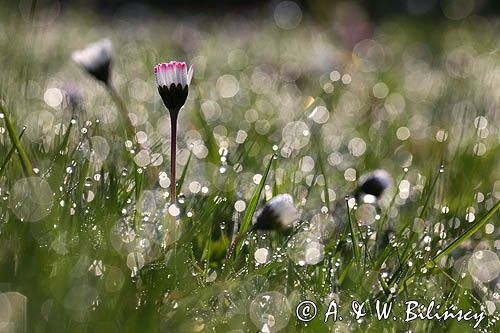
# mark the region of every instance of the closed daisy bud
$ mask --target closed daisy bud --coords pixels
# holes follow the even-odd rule
[[[97,79],[109,85],[109,73],[112,51],[112,42],[108,39],[104,39],[89,45],[85,49],[76,51],[72,55],[72,59],[83,67],[86,71]]]
[[[357,199],[363,198],[365,202],[368,202],[372,203],[376,201],[388,187],[392,185],[392,177],[386,170],[378,169],[370,173],[361,177],[358,186],[356,194]]]
[[[299,213],[293,202],[292,197],[288,194],[282,194],[273,198],[267,202],[263,209],[259,211],[252,227],[253,230],[284,230],[294,225],[297,221],[299,217]]]
[[[187,99],[189,86],[191,81],[194,69],[193,65],[190,66],[188,71],[186,63],[182,62],[172,61],[170,62],[157,64],[154,68],[155,75],[159,93],[167,109],[171,112],[178,112]]]

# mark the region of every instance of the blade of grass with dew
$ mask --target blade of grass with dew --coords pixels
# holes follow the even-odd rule
[[[416,233],[413,229],[414,219],[410,223],[405,226],[402,230],[403,231],[411,225],[412,227],[410,232],[410,236],[407,244],[401,256],[401,262],[399,266],[388,284],[390,289],[398,279],[402,277],[402,272],[406,267],[409,260],[409,254],[412,245],[415,240]],[[419,214],[419,218],[423,218],[427,209],[431,197],[434,192],[437,182],[439,178],[442,173],[442,169],[441,166],[432,183],[428,193],[425,198],[424,204]]]
[[[349,229],[351,233],[352,244],[354,257],[358,262],[360,258],[360,256],[358,244],[357,237],[354,229],[352,225],[351,213],[350,212],[349,203],[347,199],[346,202],[348,221]]]
[[[144,181],[144,172],[139,172],[139,168],[136,168],[135,173],[135,196],[136,200],[135,215],[134,219],[137,230],[139,230],[139,229],[141,222],[141,210],[142,208],[140,204],[141,199],[142,189]]]
[[[442,174],[441,167],[440,168],[433,181],[426,197],[425,198],[424,204],[419,215],[419,218],[423,219],[431,198],[431,197],[434,192],[437,182],[441,174]],[[401,257],[402,257],[402,260],[404,264],[410,250],[416,234],[412,226],[410,234],[410,238]],[[413,221],[411,223],[413,227],[414,220],[412,220]]]
[[[432,266],[437,265],[441,258],[449,254],[461,244],[486,224],[491,217],[497,212],[500,207],[500,201],[497,202],[483,217],[473,224],[451,243],[447,246],[440,252],[434,256],[434,258],[427,265],[431,264]]]
[[[0,168],[0,178],[1,178],[5,170],[7,165],[16,149],[16,148],[14,145],[9,151],[7,154],[5,159],[1,167]],[[26,128],[23,128],[23,129],[19,136],[19,138],[20,140],[25,132]]]
[[[486,214],[464,232],[444,249],[434,256],[425,266],[430,269],[436,267],[441,259],[445,256],[449,254],[477,231],[486,224],[487,221],[499,210],[500,206],[500,201],[498,201]],[[401,293],[415,277],[415,272],[405,280],[400,289]]]
[[[353,263],[353,261],[352,259],[348,261],[345,268],[340,275],[338,281],[338,285],[341,286],[346,277],[349,270]]]
[[[183,169],[180,177],[177,183],[177,193],[180,193],[181,189],[185,179],[187,172],[192,156],[192,150],[191,150],[187,161],[186,164]]]
[[[380,219],[380,223],[377,224],[377,229],[378,231],[376,235],[376,243],[379,239],[382,228],[385,224],[390,212],[393,207],[396,200],[395,200],[398,194],[397,190],[394,194],[388,207],[382,218]],[[375,263],[375,269],[378,270],[382,267],[383,264],[386,260],[391,254],[394,249],[392,246],[386,246],[382,252],[378,257]],[[397,189],[401,183],[405,178],[406,172],[398,182]]]
[[[217,142],[213,134],[212,130],[209,126],[200,108],[198,108],[196,114],[198,120],[205,133],[208,151],[208,155],[210,162],[216,164],[214,165],[219,165],[219,152],[218,154],[219,148]]]
[[[236,252],[239,253],[239,244],[243,241],[243,237],[249,228],[258,203],[263,189],[272,165],[274,160],[277,155],[273,154],[270,159],[264,173],[258,186],[255,191],[249,204],[246,210],[241,222],[240,231],[238,235],[238,240],[236,243]]]
[[[15,147],[18,152],[21,163],[26,175],[31,176],[35,176],[32,165],[20,141],[15,128],[12,124],[10,120],[10,116],[9,115],[1,103],[0,104],[0,112],[3,114],[6,127],[10,138]]]
[[[316,134],[312,136],[312,137],[316,150],[317,154],[317,158],[320,171],[323,176],[323,182],[325,205],[328,209],[329,212],[330,210],[330,200],[328,186],[328,178],[326,174],[321,152],[319,140],[317,136],[319,136]],[[313,131],[313,133],[317,133],[320,131]]]

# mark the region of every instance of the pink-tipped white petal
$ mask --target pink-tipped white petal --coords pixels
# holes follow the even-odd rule
[[[169,63],[168,65],[167,74],[167,85],[169,86],[174,83],[175,83],[175,75],[174,68],[173,64]]]
[[[162,62],[161,69],[161,86],[163,86],[167,85],[167,64],[163,63]]]
[[[187,75],[186,68],[186,64],[183,62],[182,61],[179,65],[178,74],[179,72],[180,79],[180,83],[182,87],[185,87],[186,85]]]
[[[187,84],[189,87],[194,71],[194,65],[192,64],[189,69],[188,73],[187,74]]]
[[[174,65],[174,81],[175,85],[179,84],[181,80],[180,79],[179,67],[177,63],[177,61]]]
[[[161,77],[162,78],[161,68],[161,64],[159,64],[155,66],[155,70],[157,85],[160,86],[161,86],[162,81]]]

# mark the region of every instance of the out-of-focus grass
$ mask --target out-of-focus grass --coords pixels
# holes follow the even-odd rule
[[[222,20],[157,18],[144,22],[117,19],[105,22],[88,13],[68,13],[34,26],[11,12],[0,23],[1,68],[0,99],[18,133],[37,178],[26,182],[19,153],[11,154],[14,144],[9,138],[4,116],[0,121],[0,201],[0,280],[7,290],[16,290],[28,297],[28,326],[30,331],[227,331],[239,329],[257,331],[267,319],[252,305],[261,293],[275,291],[287,297],[292,312],[274,310],[275,321],[287,319],[286,331],[324,331],[333,326],[319,318],[305,325],[294,318],[294,306],[303,298],[317,301],[323,314],[331,298],[347,305],[352,300],[373,302],[375,298],[400,302],[415,299],[486,311],[488,318],[480,325],[484,331],[498,331],[499,279],[488,280],[481,272],[495,273],[500,267],[499,261],[481,261],[482,255],[498,254],[500,229],[498,223],[500,132],[497,18],[470,17],[461,21],[425,24],[406,18],[392,18],[375,27],[373,39],[361,42],[351,51],[332,30],[304,19],[296,29],[284,31],[265,18],[253,21],[227,18]],[[152,72],[154,63],[180,58],[197,65],[187,104],[180,114],[178,163],[181,176],[178,221],[173,223],[166,209],[168,201],[169,119],[157,95]],[[130,150],[117,110],[103,87],[88,77],[69,59],[72,51],[108,35],[114,43],[112,80],[136,119],[137,129],[147,135],[147,153]],[[301,211],[300,225],[288,233],[245,233],[253,211],[275,194],[290,193]],[[377,321],[373,315],[361,322],[346,320],[334,326],[341,330],[471,331],[469,322],[431,322]],[[353,194],[359,175],[377,168],[389,169],[396,182],[375,207],[343,200]],[[70,126],[72,114],[60,91],[69,81],[80,87],[84,103]],[[232,241],[234,223],[242,224],[241,241],[226,263],[226,253]],[[320,258],[308,258],[306,244],[312,240],[320,245]],[[267,249],[271,256],[264,265],[256,262],[256,249]],[[440,252],[458,238],[457,248],[441,257]],[[477,223],[483,223],[474,234],[467,233]],[[267,165],[270,171],[259,189]],[[394,315],[403,317],[401,308]]]

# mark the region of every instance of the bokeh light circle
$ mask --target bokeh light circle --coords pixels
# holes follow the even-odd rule
[[[9,206],[13,213],[22,221],[35,222],[40,220],[50,214],[53,203],[53,193],[51,188],[47,181],[39,177],[29,177],[18,180],[13,187],[9,199]]]

